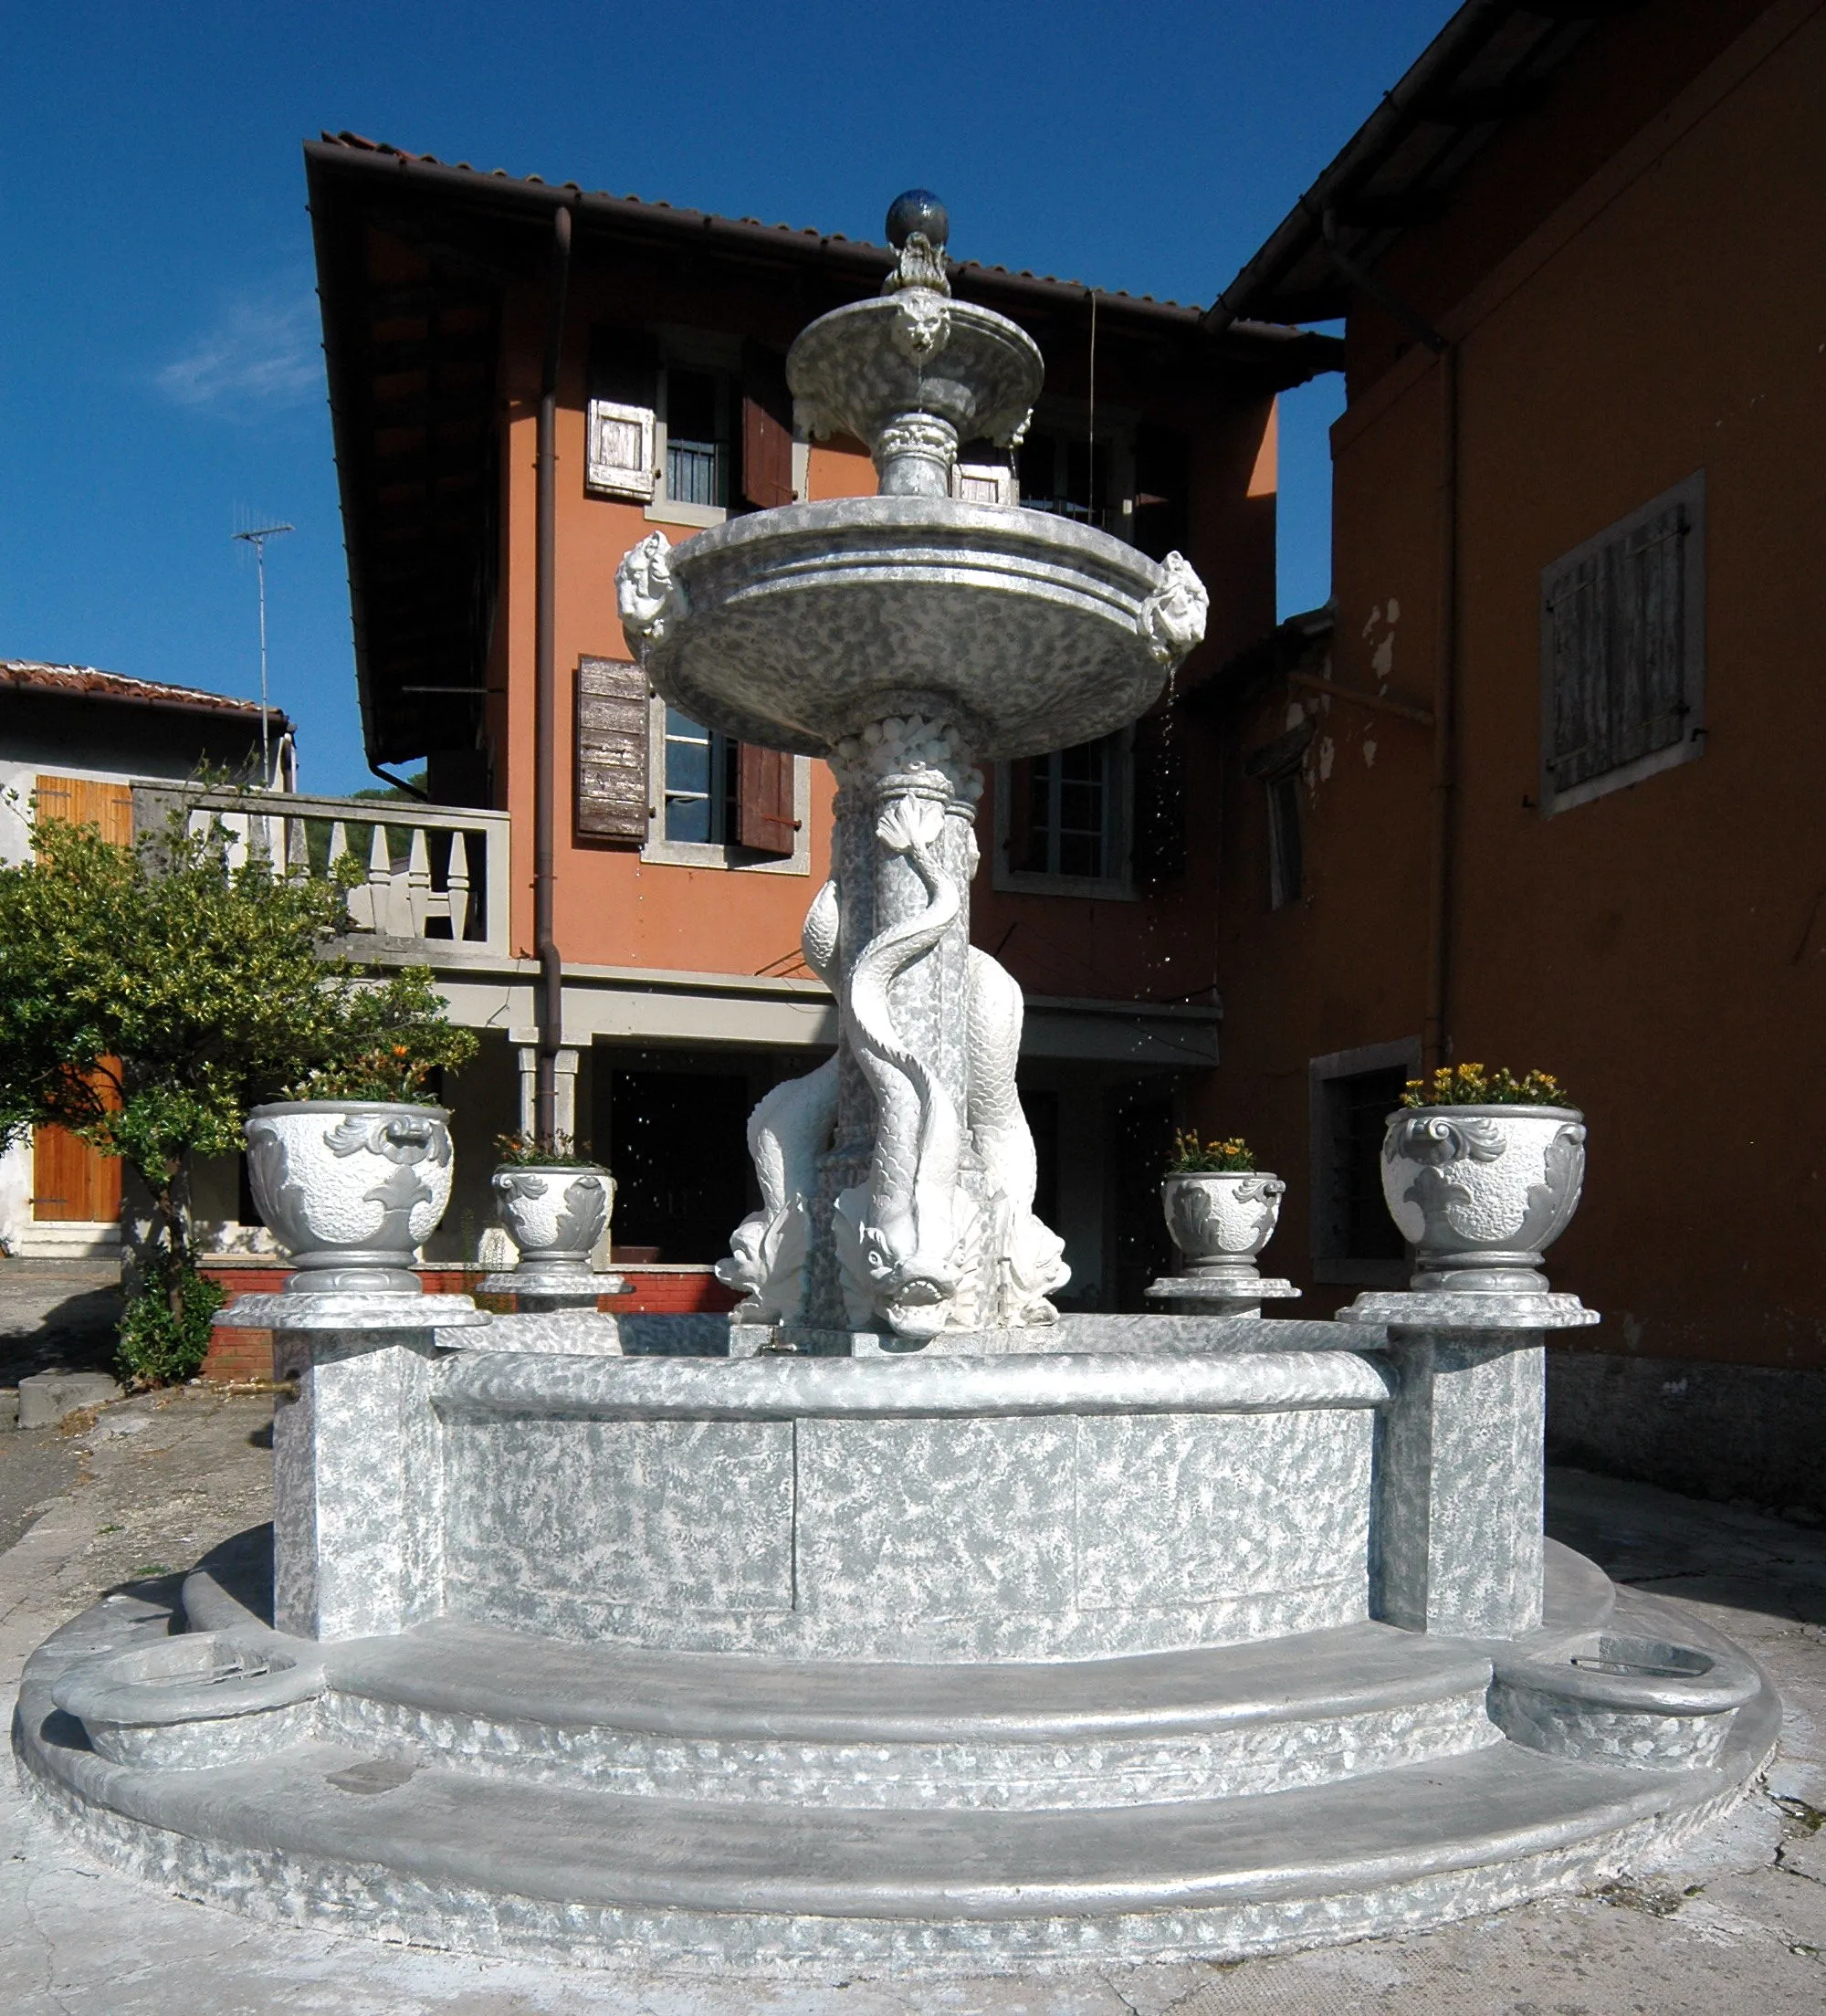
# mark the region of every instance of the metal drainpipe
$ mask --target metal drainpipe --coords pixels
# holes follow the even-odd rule
[[[1431,812],[1426,993],[1422,1058],[1429,1071],[1448,1064],[1452,1053],[1449,1018],[1455,785],[1455,700],[1459,641],[1459,392],[1458,346],[1448,343],[1437,355],[1441,438],[1439,586],[1433,699],[1433,752]]]
[[[562,961],[555,941],[556,677],[555,669],[556,408],[572,234],[572,210],[564,205],[554,213],[547,334],[538,419],[536,509],[534,887],[534,935],[539,971],[537,1024],[539,1033],[535,1097],[535,1133],[551,1141],[557,1131],[557,1055],[562,1040]]]

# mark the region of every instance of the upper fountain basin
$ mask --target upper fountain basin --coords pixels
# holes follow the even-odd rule
[[[923,287],[908,287],[894,294],[858,301],[821,317],[801,332],[787,359],[787,375],[800,425],[809,436],[849,434],[866,443],[880,460],[882,438],[895,420],[916,415],[936,418],[953,429],[957,440],[988,439],[1004,446],[1024,427],[1044,380],[1044,362],[1033,340],[1016,324],[995,312]]]
[[[625,619],[656,689],[691,718],[740,740],[816,757],[902,704],[942,705],[981,758],[1016,758],[1065,748],[1107,734],[1137,719],[1157,697],[1170,668],[1202,635],[1204,591],[1176,554],[1162,566],[1118,539],[1066,519],[1023,509],[908,496],[848,499],[788,507],[730,520],[658,556],[670,591]]]

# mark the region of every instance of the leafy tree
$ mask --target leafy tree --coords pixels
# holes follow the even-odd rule
[[[200,1364],[215,1305],[194,1272],[188,1179],[192,1158],[239,1150],[247,1108],[298,1089],[346,1097],[413,1097],[432,1068],[461,1065],[475,1052],[473,1034],[450,1027],[425,970],[371,975],[320,950],[343,923],[341,886],[296,874],[274,876],[258,858],[232,866],[223,827],[191,834],[180,809],[162,834],[122,848],[92,827],[34,819],[34,860],[0,868],[0,1144],[36,1126],[59,1124],[135,1171],[152,1198],[152,1226],[140,1259],[141,1280],[122,1328],[123,1353],[144,1376],[178,1377]]]

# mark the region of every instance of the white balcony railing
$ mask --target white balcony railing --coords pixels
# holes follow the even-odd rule
[[[414,802],[225,791],[182,793],[193,832],[215,820],[228,831],[231,862],[260,859],[327,878],[352,857],[359,872],[347,895],[347,931],[389,942],[387,947],[461,945],[479,953],[504,954],[509,950],[509,815],[502,812],[420,804]]]

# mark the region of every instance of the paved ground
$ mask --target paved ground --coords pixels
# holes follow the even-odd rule
[[[111,1370],[121,1304],[119,1261],[31,1260],[0,1256],[0,1389],[16,1388],[20,1379],[40,1370]]]
[[[52,1430],[9,1433],[17,1408],[13,1390],[22,1378],[42,1370],[110,1370],[121,1305],[117,1262],[26,1261],[0,1257],[0,1435],[8,1435],[0,1466],[0,1551],[12,1546],[57,1496],[76,1481],[79,1454],[70,1439]]]
[[[1789,1709],[1782,1756],[1763,1788],[1697,1852],[1607,1889],[1422,1935],[1237,1966],[1180,1965],[921,1985],[865,1980],[822,1988],[560,1972],[267,1927],[143,1889],[104,1872],[22,1807],[9,1772],[0,1766],[0,2005],[6,2016],[259,2016],[275,2010],[350,2016],[1819,2016],[1826,2001],[1826,1537],[1755,1514],[1564,1472],[1554,1480],[1552,1528],[1621,1576],[1680,1599],[1747,1645],[1777,1677]],[[61,1439],[73,1480],[0,1563],[0,1698],[9,1694],[26,1655],[51,1629],[110,1587],[191,1561],[215,1542],[267,1517],[268,1405],[187,1390],[129,1401]],[[38,1437],[0,1434],[0,1475]]]

